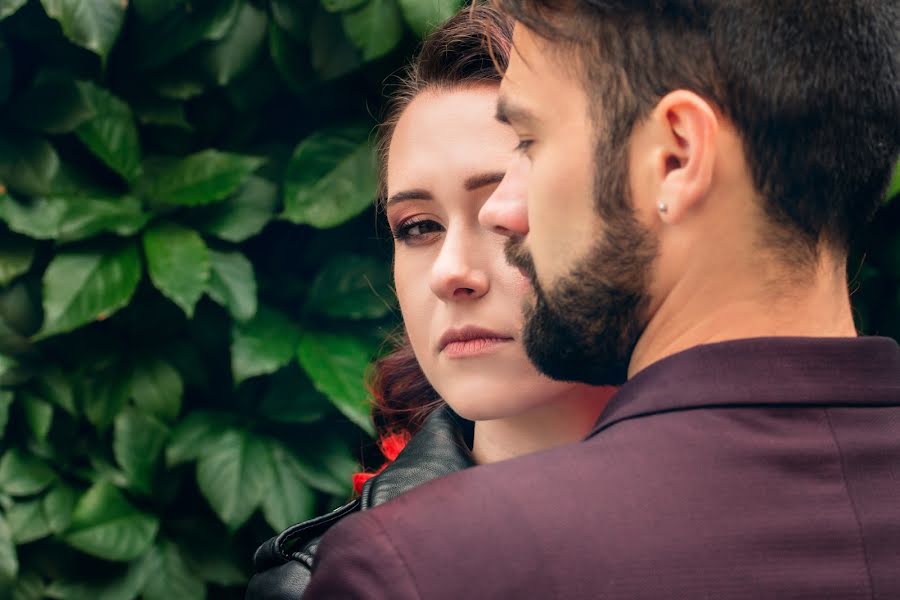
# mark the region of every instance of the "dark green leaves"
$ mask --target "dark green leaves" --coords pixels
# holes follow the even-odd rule
[[[15,191],[27,194],[42,194],[51,188],[51,184],[59,169],[59,158],[54,148],[42,138],[31,136],[6,134],[0,133],[0,183]],[[0,188],[0,203],[7,201],[6,188]]]
[[[138,363],[132,374],[130,386],[131,395],[138,407],[146,413],[166,422],[170,422],[176,419],[181,410],[183,391],[183,381],[178,371],[167,362],[159,358],[145,358]]]
[[[148,579],[142,594],[143,600],[203,600],[206,596],[206,589],[203,581],[192,572],[177,546],[170,542],[164,542],[158,546],[154,547],[146,558],[148,569],[152,574]]]
[[[149,217],[137,199],[131,196],[114,197],[84,196],[46,197],[20,201],[9,197],[0,202],[0,219],[6,222],[10,229],[36,239],[51,239],[66,242],[90,238],[103,231],[125,236],[133,234],[145,225]]]
[[[345,30],[350,40],[360,49],[363,59],[367,61],[381,57],[395,47],[402,37],[402,22],[396,0],[368,0],[362,8],[344,15],[343,22]]]
[[[421,37],[425,37],[430,31],[456,13],[460,5],[459,0],[398,0],[404,18],[412,30]]]
[[[0,514],[0,584],[7,586],[16,579],[18,573],[19,565],[12,533],[7,523],[2,514]]]
[[[259,233],[272,218],[278,204],[277,187],[268,180],[250,175],[235,194],[220,202],[206,208],[202,209],[199,230],[229,242],[241,242]]]
[[[133,488],[144,493],[150,493],[156,467],[169,433],[168,428],[155,418],[136,410],[131,409],[121,412],[116,418],[114,424],[113,450],[117,463],[121,466]]]
[[[371,421],[371,402],[364,386],[360,385],[373,354],[370,347],[358,339],[347,335],[317,332],[305,332],[300,342],[297,355],[300,363],[312,380],[316,388],[328,397],[341,412],[349,419],[371,434],[375,431]]]
[[[38,493],[44,489],[54,481],[56,476],[53,470],[44,462],[30,454],[17,449],[10,449],[0,459],[0,491],[15,496],[25,496]]]
[[[112,484],[101,481],[88,490],[79,500],[73,513],[71,525],[64,538],[68,544],[88,554],[111,561],[131,561],[147,551],[156,535],[159,525],[158,519],[135,508]]]
[[[203,205],[223,200],[237,189],[253,171],[263,164],[264,160],[259,158],[210,150],[206,150],[181,159],[171,158],[156,158],[145,163],[145,171],[140,188],[145,195],[162,203],[189,206]]]
[[[316,133],[305,140],[294,150],[285,177],[285,217],[295,223],[305,223],[321,228],[334,227],[358,214],[373,202],[376,191],[376,176],[371,145],[367,128],[347,128]]]
[[[250,377],[274,372],[289,362],[295,354],[299,335],[297,327],[288,317],[278,311],[265,307],[260,307],[255,317],[246,323],[236,323],[232,330],[231,360],[234,382],[238,383]]]
[[[253,317],[257,310],[256,284],[252,264],[245,256],[238,252],[223,253],[212,251],[211,256],[211,271],[208,289],[208,293],[212,299],[228,309],[234,319],[238,321],[245,321]]]
[[[0,19],[3,19],[13,14],[26,4],[27,0],[0,0]]]
[[[45,273],[43,281],[45,323],[39,335],[44,337],[69,331],[92,321],[105,319],[126,304],[133,294],[141,275],[140,259],[136,248],[132,242],[120,246],[104,249],[86,249],[61,252],[52,260]]]
[[[150,277],[154,285],[166,296],[172,300],[189,316],[193,315],[194,307],[204,291],[210,278],[211,264],[209,251],[200,235],[191,229],[172,223],[163,223],[145,232],[143,238],[143,245]]]
[[[388,284],[390,277],[387,265],[371,257],[355,255],[340,255],[328,262],[318,274],[307,297],[307,309],[329,317],[357,319],[382,317],[390,312]]]
[[[305,470],[296,458],[287,450],[279,444],[271,443],[268,448],[271,473],[270,487],[262,497],[262,510],[267,522],[277,531],[283,530],[292,524],[300,522],[315,516],[315,494],[305,481]]]
[[[220,86],[226,85],[251,65],[263,47],[266,36],[268,20],[266,14],[248,3],[243,4],[234,23],[224,38],[204,52],[202,62],[213,83]]]
[[[105,60],[117,38],[124,20],[125,9],[127,5],[119,0],[40,0],[49,16],[59,22],[66,36],[74,43],[90,50]]]
[[[131,109],[126,103],[100,87],[90,84],[82,84],[81,88],[87,93],[95,115],[77,127],[76,133],[80,140],[101,160],[114,171],[131,183],[141,174],[141,153],[137,130]],[[96,0],[101,3],[109,0]]]
[[[34,256],[35,244],[27,238],[10,234],[0,235],[0,286],[6,286],[14,279],[30,269]],[[4,199],[0,198],[0,204]]]
[[[197,467],[197,479],[199,487],[220,519],[230,528],[235,529],[245,522],[257,507],[265,494],[270,493],[269,485],[271,480],[269,465],[268,449],[262,440],[245,431],[233,430],[225,433],[216,445],[214,451],[210,452],[199,461]]]

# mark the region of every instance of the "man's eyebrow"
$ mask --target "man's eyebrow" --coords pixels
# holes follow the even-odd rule
[[[432,194],[426,190],[422,189],[412,189],[399,192],[389,197],[384,205],[387,206],[398,202],[418,200],[433,200]]]
[[[486,186],[499,183],[503,178],[505,174],[504,172],[491,172],[472,176],[466,179],[464,183],[464,187],[466,191],[473,191]]]
[[[533,124],[537,121],[537,117],[530,111],[513,103],[506,96],[500,96],[497,102],[495,117],[499,122],[506,124],[512,124],[529,125]]]

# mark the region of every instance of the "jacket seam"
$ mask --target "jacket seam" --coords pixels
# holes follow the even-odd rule
[[[370,518],[380,530],[387,546],[397,558],[403,569],[407,574],[413,589],[416,593],[416,597],[421,600],[423,596],[414,576],[413,573],[404,557],[394,543],[387,529],[375,515],[367,514]]]
[[[875,594],[873,581],[869,559],[869,553],[863,531],[863,527],[858,510],[849,486],[846,475],[846,467],[844,454],[833,426],[829,410],[823,407],[823,411],[831,436],[832,440],[838,455],[841,478],[846,495],[857,526],[857,530],[861,548],[866,575],[868,579],[869,597],[875,600]]]

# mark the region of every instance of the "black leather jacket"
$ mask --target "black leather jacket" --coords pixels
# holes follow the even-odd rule
[[[474,464],[469,448],[471,444],[472,423],[461,419],[445,405],[434,411],[396,459],[378,475],[366,482],[360,497],[328,514],[292,526],[259,547],[254,556],[255,575],[251,578],[245,600],[294,600],[301,597],[309,583],[316,552],[321,538],[330,527],[348,514],[380,505],[421,484],[468,467]]]

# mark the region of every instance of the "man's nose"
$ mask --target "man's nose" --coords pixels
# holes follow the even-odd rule
[[[490,277],[477,257],[483,252],[471,236],[449,235],[445,239],[442,248],[431,269],[429,283],[434,295],[446,301],[463,300],[479,298],[486,294],[490,287]]]
[[[527,190],[528,161],[525,157],[517,156],[511,162],[501,182],[481,208],[479,214],[479,221],[482,227],[499,234],[511,237],[523,237],[528,233],[529,229],[526,200]]]

